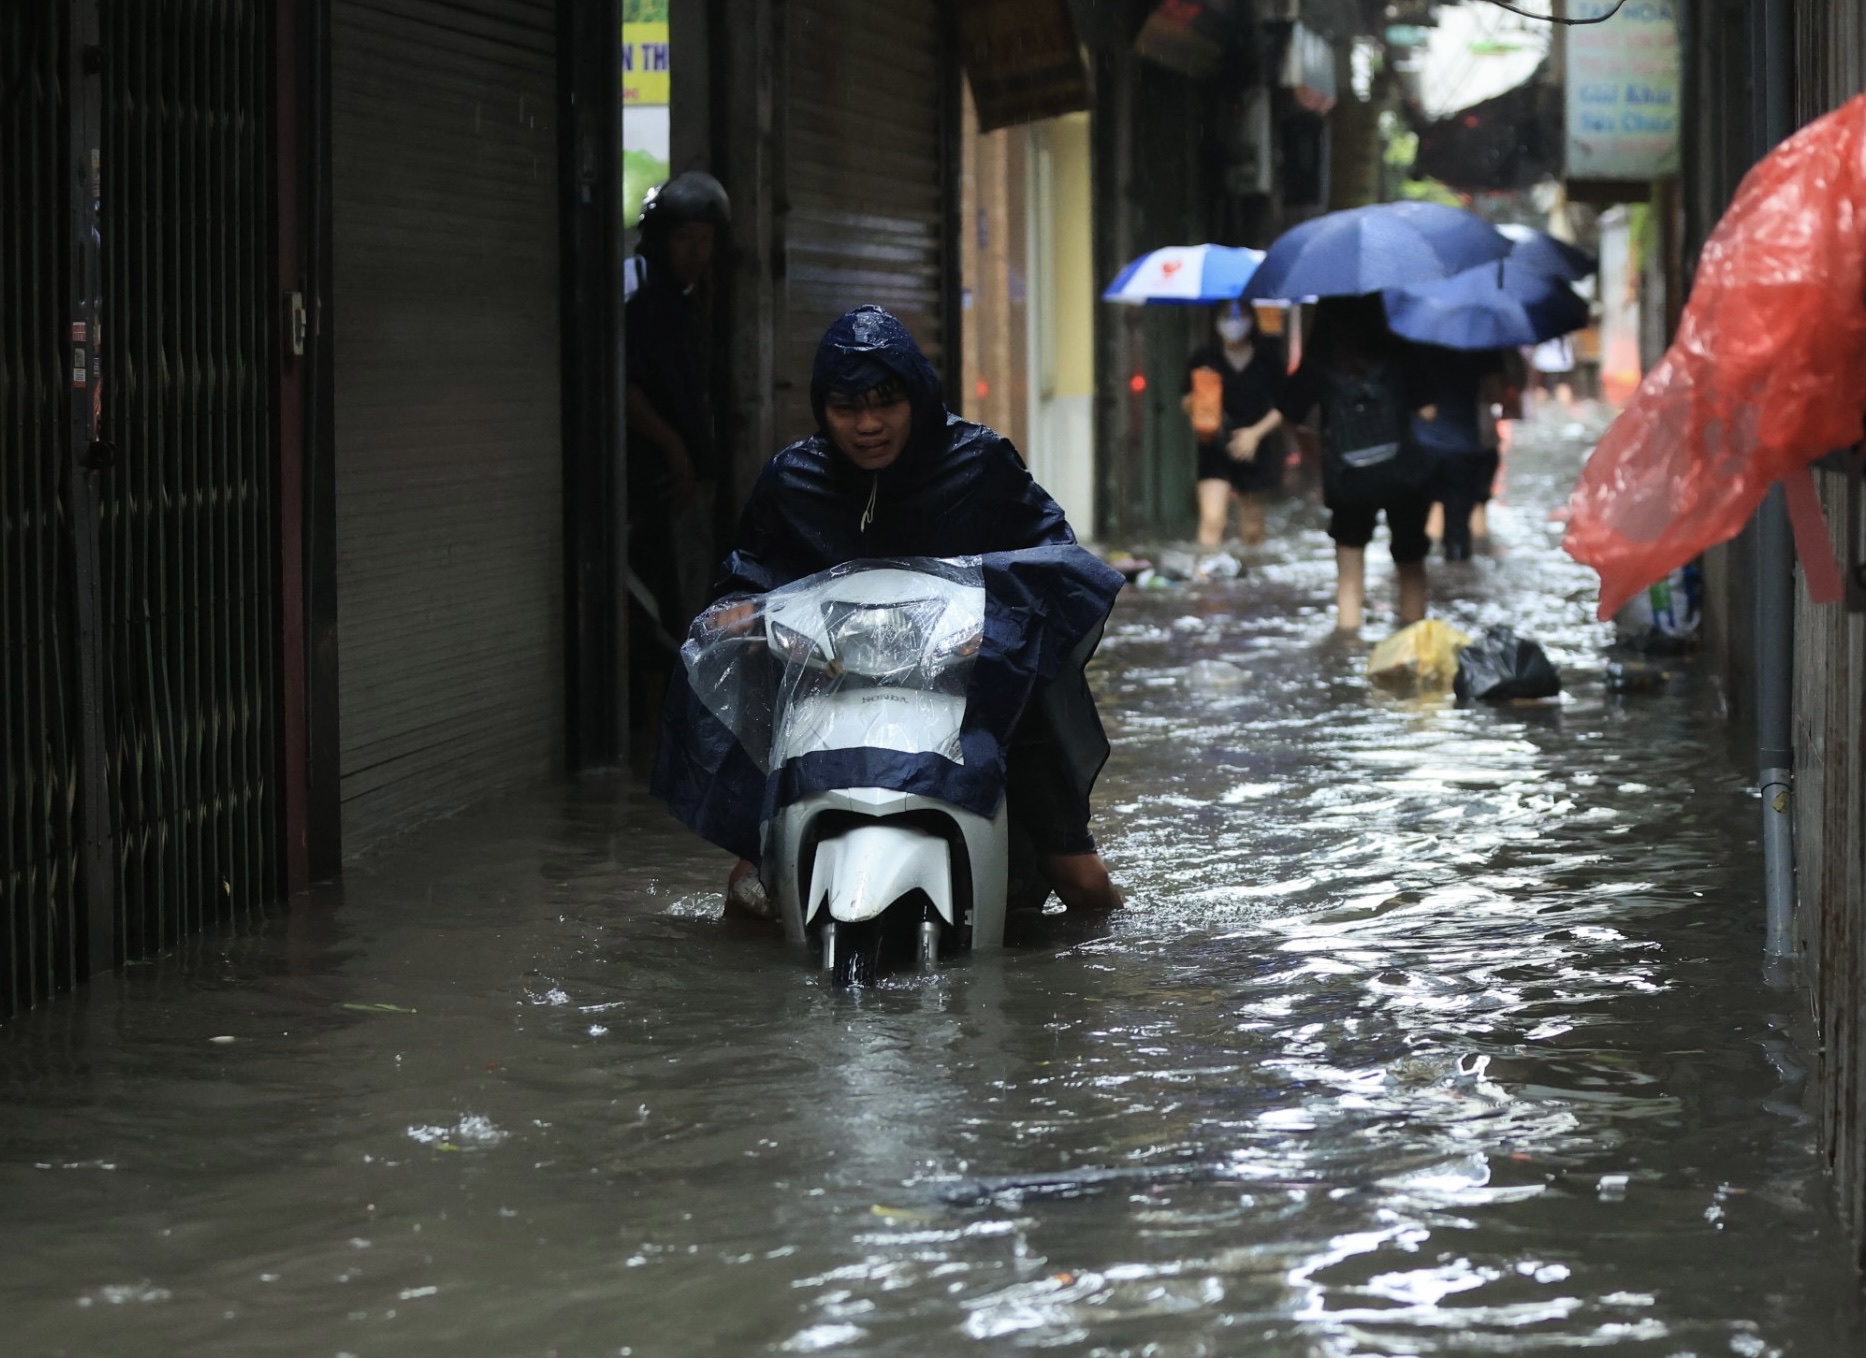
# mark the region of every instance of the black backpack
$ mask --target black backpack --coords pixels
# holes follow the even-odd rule
[[[1322,382],[1322,462],[1325,500],[1330,504],[1380,504],[1394,494],[1421,489],[1431,468],[1427,457],[1411,436],[1411,424],[1400,373],[1389,363],[1376,362],[1359,374],[1328,370]]]

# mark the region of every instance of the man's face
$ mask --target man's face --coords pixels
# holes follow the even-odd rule
[[[674,226],[668,233],[668,257],[671,269],[683,285],[690,287],[701,280],[712,260],[715,243],[715,227],[711,222],[689,221]]]
[[[877,472],[891,465],[905,449],[911,430],[913,409],[905,394],[877,389],[859,395],[831,392],[825,400],[825,421],[834,444],[857,466],[866,471]]]

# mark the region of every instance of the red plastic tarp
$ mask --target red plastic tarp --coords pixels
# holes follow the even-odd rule
[[[1859,443],[1866,404],[1866,101],[1864,94],[1798,132],[1752,168],[1705,246],[1675,340],[1593,452],[1571,500],[1565,549],[1601,576],[1600,617],[1609,618],[1632,596],[1708,548],[1738,534],[1775,481],[1786,482],[1811,585],[1833,578],[1831,549],[1822,541],[1822,563],[1810,562],[1811,462],[1830,451]]]

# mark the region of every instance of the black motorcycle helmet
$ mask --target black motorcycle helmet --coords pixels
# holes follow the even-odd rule
[[[677,175],[655,190],[645,203],[639,220],[640,252],[653,264],[661,262],[660,255],[669,232],[678,225],[695,221],[711,223],[722,238],[730,223],[730,199],[719,181],[706,172],[694,170]]]

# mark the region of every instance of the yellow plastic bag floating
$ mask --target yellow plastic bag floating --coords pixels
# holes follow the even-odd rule
[[[1455,681],[1460,651],[1471,643],[1471,637],[1446,623],[1435,619],[1427,619],[1406,627],[1375,645],[1366,664],[1370,679],[1385,685],[1420,692],[1451,692]]]

